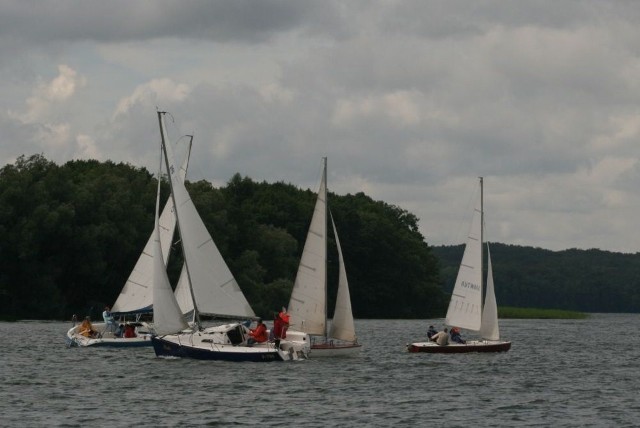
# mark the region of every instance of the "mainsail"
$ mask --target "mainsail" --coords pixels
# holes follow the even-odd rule
[[[482,202],[480,197],[475,209],[462,260],[452,294],[445,321],[447,325],[468,329],[474,331],[479,331],[481,324],[482,294],[482,222]]]
[[[176,215],[185,261],[187,275],[191,287],[192,299],[197,313],[215,316],[244,318],[255,317],[254,313],[225,262],[197,211],[174,165],[174,158],[171,145],[164,142],[166,131],[163,118],[164,113],[158,112],[167,167],[171,183],[172,195],[176,208]]]
[[[288,308],[292,328],[314,335],[327,335],[326,324],[326,283],[327,279],[326,264],[327,209],[326,204],[327,193],[326,188],[326,165],[323,173],[311,222],[306,239]]]

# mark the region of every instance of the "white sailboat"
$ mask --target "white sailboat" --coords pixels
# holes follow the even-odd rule
[[[300,331],[312,336],[310,357],[357,355],[363,346],[357,342],[345,266],[336,226],[328,208],[327,189],[327,159],[323,157],[323,171],[315,207],[289,303],[290,327],[286,333],[286,337]],[[339,257],[339,283],[333,320],[329,330],[327,318],[327,215],[330,215]]]
[[[446,325],[452,327],[463,328],[473,332],[479,333],[482,339],[469,341],[465,343],[451,343],[441,346],[432,341],[412,343],[408,345],[409,352],[449,353],[488,352],[507,352],[511,346],[511,342],[500,340],[497,310],[491,262],[487,242],[487,276],[484,306],[482,305],[483,283],[483,238],[484,222],[483,199],[483,180],[480,176],[480,197],[475,208],[470,230],[445,320]]]
[[[164,277],[157,268],[154,277],[154,324],[158,335],[151,339],[157,356],[179,357],[212,360],[247,361],[274,361],[306,358],[310,343],[305,336],[296,337],[297,341],[266,342],[247,346],[248,328],[241,323],[233,322],[213,327],[203,328],[200,318],[201,313],[218,318],[253,319],[255,315],[201,219],[183,183],[178,177],[174,164],[171,146],[165,142],[166,132],[164,121],[164,112],[158,112],[164,157],[170,180],[172,197],[176,208],[176,218],[185,260],[185,266],[194,314],[195,325],[190,329],[180,322],[181,315],[174,310],[177,306],[176,297],[171,293],[167,293]],[[156,288],[165,291],[155,292]]]
[[[124,318],[123,323],[134,328],[134,337],[124,337],[115,335],[115,328],[103,322],[92,324],[97,333],[94,338],[80,334],[82,329],[80,324],[74,326],[67,331],[66,339],[69,346],[99,346],[122,347],[151,346],[151,336],[154,332],[153,325],[139,319],[141,315],[151,313],[153,309],[152,292],[155,242],[156,231],[159,238],[162,250],[162,260],[168,261],[169,255],[176,225],[176,221],[172,199],[169,197],[158,220],[158,227],[154,229],[111,310],[113,316]],[[179,172],[180,180],[184,182],[186,176],[193,139],[191,135],[186,156]],[[188,301],[181,299],[182,314],[187,314],[193,309]],[[186,281],[180,281],[175,293],[179,296],[185,295]]]

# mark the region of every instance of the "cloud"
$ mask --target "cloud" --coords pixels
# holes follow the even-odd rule
[[[185,5],[163,0],[157,2],[87,3],[4,1],[0,24],[0,118],[3,131],[0,155],[9,162],[21,152],[42,152],[55,161],[86,157],[127,162],[156,171],[159,134],[155,107],[169,111],[174,119],[167,123],[172,144],[181,144],[183,134],[196,134],[189,177],[225,183],[235,171],[259,180],[291,182],[302,187],[316,188],[320,158],[328,156],[330,190],[340,193],[367,192],[370,196],[408,209],[419,217],[422,232],[431,244],[460,242],[450,231],[467,228],[465,202],[479,175],[485,176],[489,235],[501,241],[559,249],[573,246],[636,250],[640,235],[631,227],[637,215],[640,166],[637,144],[640,132],[640,48],[640,9],[631,2],[451,2],[408,0],[391,1],[313,2],[276,0],[221,2],[194,1]],[[37,79],[33,76],[48,76],[57,64],[67,64],[55,76]]]
[[[77,90],[86,84],[86,79],[67,65],[62,64],[58,66],[59,75],[48,82],[39,81],[31,94],[33,95],[26,100],[26,111],[19,113],[10,112],[11,116],[22,121],[24,123],[36,123],[48,120],[53,112],[57,107],[70,99],[75,94]]]
[[[276,37],[279,33],[298,29],[310,33],[339,34],[347,28],[345,24],[336,26],[340,21],[340,7],[338,2],[316,2],[269,0],[238,0],[229,2],[191,1],[188,6],[171,1],[143,2],[139,1],[119,0],[107,2],[86,2],[48,1],[38,2],[36,12],[34,6],[19,0],[3,1],[0,17],[0,37],[9,37],[39,43],[93,41],[103,43],[117,43],[135,40],[145,40],[177,37],[182,38],[215,40],[227,42],[261,43]]]
[[[169,79],[155,79],[147,83],[138,86],[131,95],[124,98],[119,102],[114,114],[114,120],[120,115],[127,115],[134,105],[142,105],[146,107],[153,107],[165,105],[172,103],[179,103],[185,100],[190,94],[190,88],[185,84],[178,84]]]

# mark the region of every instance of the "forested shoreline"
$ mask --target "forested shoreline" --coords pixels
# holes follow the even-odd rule
[[[21,158],[0,170],[0,293],[3,303],[0,314],[3,319],[69,319],[73,314],[97,316],[105,305],[114,302],[152,231],[157,181],[146,169],[120,163],[91,161],[71,161],[59,166],[39,155]],[[315,202],[316,193],[284,183],[259,183],[236,173],[224,187],[216,188],[206,181],[187,182],[187,188],[205,224],[256,314],[267,316],[288,302]],[[337,225],[349,277],[354,316],[361,318],[422,318],[440,315],[447,302],[440,286],[437,261],[418,229],[417,217],[401,208],[373,200],[361,192],[354,195],[331,195],[331,209]],[[329,235],[329,308],[333,307],[337,282],[337,252]],[[174,285],[182,265],[179,245],[175,245],[168,269]],[[168,198],[168,184],[163,182],[163,199]]]
[[[105,304],[113,304],[152,231],[157,180],[148,170],[121,163],[91,161],[71,161],[59,166],[40,155],[24,157],[0,169],[0,319],[70,319],[72,314],[98,316]],[[330,195],[331,209],[337,224],[349,278],[353,310],[355,318],[442,318],[462,254],[462,245],[430,247],[419,231],[417,217],[402,208],[360,194]],[[223,187],[215,188],[208,181],[186,182],[198,211],[256,314],[266,316],[288,302],[316,197],[312,190],[302,190],[291,184],[258,182],[237,174]],[[600,312],[640,312],[639,274],[640,256],[595,250],[568,250],[560,252],[494,243],[491,248],[498,305]],[[333,307],[337,277],[337,254],[330,235],[329,262],[329,308]],[[175,285],[181,264],[180,246],[175,244],[168,271]],[[163,180],[163,200],[168,198],[168,185]]]
[[[492,267],[496,286],[495,291],[498,305],[505,306],[571,310],[584,312],[627,313],[640,312],[640,253],[631,254],[611,252],[597,249],[582,250],[572,249],[554,251],[538,248],[497,243],[490,243]],[[431,247],[440,262],[440,275],[445,293],[452,289],[463,252],[463,245]]]

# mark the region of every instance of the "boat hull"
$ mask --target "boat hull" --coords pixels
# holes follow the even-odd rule
[[[119,348],[142,347],[148,347],[152,346],[151,340],[152,334],[148,333],[136,332],[137,336],[130,338],[115,337],[112,333],[106,332],[104,323],[98,323],[93,326],[99,332],[99,336],[94,338],[84,336],[77,333],[78,326],[75,326],[68,330],[66,336],[66,342],[69,347],[115,347]],[[143,324],[148,329],[149,325]]]
[[[356,356],[360,354],[362,348],[362,344],[352,343],[342,343],[324,342],[322,343],[315,343],[311,345],[309,356],[312,358],[337,357],[345,357]]]
[[[170,357],[187,358],[203,360],[234,361],[260,362],[283,361],[283,357],[275,346],[268,349],[258,349],[258,347],[253,347],[226,345],[217,345],[207,348],[176,343],[172,341],[166,340],[161,337],[155,337],[151,340],[156,356],[163,357]]]
[[[511,347],[511,342],[501,341],[469,341],[465,344],[451,343],[450,344],[441,346],[433,342],[422,342],[407,344],[407,350],[411,353],[490,353],[507,352]]]
[[[309,342],[308,335],[300,336],[299,341],[281,340],[247,345],[248,330],[244,325],[233,323],[208,328],[200,331],[185,331],[181,333],[154,337],[151,341],[157,356],[162,357],[174,357],[204,360],[237,361],[262,362],[298,360],[307,358],[309,351]]]

